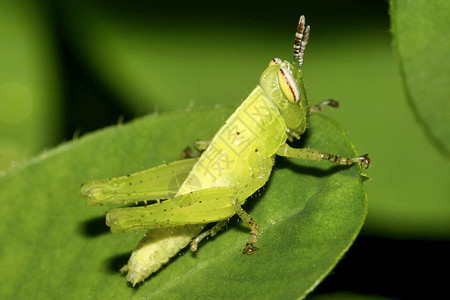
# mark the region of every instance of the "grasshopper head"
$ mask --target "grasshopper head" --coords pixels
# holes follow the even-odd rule
[[[294,63],[290,63],[277,58],[270,61],[269,65],[260,78],[260,85],[269,97],[279,109],[281,115],[286,122],[288,138],[291,140],[299,138],[304,132],[307,126],[309,114],[309,108],[305,89],[302,78],[302,73],[301,68],[303,64],[304,51],[309,37],[309,26],[305,28],[305,17],[301,16],[295,37],[294,48]]]

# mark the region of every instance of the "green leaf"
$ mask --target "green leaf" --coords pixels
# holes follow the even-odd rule
[[[450,32],[448,28],[450,16],[450,2],[446,0],[431,1],[423,0],[412,1],[402,0],[391,0],[391,16],[392,30],[394,37],[394,46],[400,66],[403,82],[408,100],[417,118],[421,123],[426,134],[444,155],[450,158],[450,100],[450,61],[447,57],[450,50]]]
[[[228,229],[201,245],[199,252],[195,254],[188,251],[174,259],[137,289],[129,287],[118,271],[142,236],[141,232],[114,236],[104,224],[105,207],[93,208],[87,206],[80,197],[80,183],[91,179],[122,175],[178,159],[182,150],[198,138],[210,138],[233,110],[223,109],[170,113],[143,118],[126,125],[106,129],[61,146],[32,160],[0,180],[0,196],[2,203],[0,232],[1,240],[0,257],[2,289],[2,298],[23,298],[32,295],[36,298],[136,298],[169,299],[190,297],[197,298],[296,298],[304,296],[322,280],[347,250],[361,228],[367,209],[367,201],[360,166],[343,167],[324,162],[316,163],[279,159],[269,183],[246,203],[245,208],[257,221],[260,226],[259,250],[251,256],[241,254],[249,228],[233,219]],[[320,149],[347,156],[355,156],[355,151],[343,129],[333,121],[321,115],[314,115],[307,135],[301,146]]]

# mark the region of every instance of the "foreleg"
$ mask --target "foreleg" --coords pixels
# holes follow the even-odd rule
[[[277,151],[277,155],[286,157],[297,158],[309,161],[317,161],[326,160],[331,161],[338,164],[345,165],[350,165],[354,163],[358,163],[365,164],[366,168],[368,168],[370,164],[370,159],[367,154],[362,155],[357,157],[349,158],[342,157],[338,155],[331,154],[325,153],[319,150],[310,149],[302,148],[293,148],[286,144],[283,144]]]

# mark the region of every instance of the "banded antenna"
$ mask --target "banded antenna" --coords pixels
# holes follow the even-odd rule
[[[305,27],[305,19],[304,15],[302,15],[299,20],[297,31],[295,35],[294,48],[294,60],[298,62],[300,72],[303,64],[303,61],[305,49],[309,38],[310,26]]]

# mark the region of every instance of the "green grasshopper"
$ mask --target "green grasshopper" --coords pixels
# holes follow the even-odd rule
[[[213,236],[224,227],[229,219],[236,214],[249,226],[250,232],[243,253],[252,254],[258,248],[254,245],[258,239],[258,225],[242,207],[246,200],[267,182],[271,173],[276,155],[314,161],[326,160],[343,165],[359,163],[369,166],[370,160],[367,154],[352,158],[346,158],[316,150],[291,147],[286,143],[300,138],[307,128],[310,114],[320,112],[324,106],[339,106],[335,100],[328,100],[314,106],[309,106],[302,78],[302,68],[305,49],[309,37],[310,27],[305,25],[305,17],[301,15],[295,37],[294,48],[294,59],[292,63],[276,58],[272,60],[262,74],[258,85],[229,118],[210,141],[199,141],[195,143],[196,148],[203,151],[199,158],[191,158],[173,162],[129,175],[115,178],[90,181],[82,185],[80,192],[90,206],[135,202],[158,201],[150,205],[112,209],[107,212],[106,223],[114,234],[144,229],[149,230],[132,254],[127,264],[120,270],[127,273],[127,279],[133,286],[142,281],[155,272],[173,256],[190,243],[190,248],[196,252],[198,245],[205,237]],[[211,228],[204,231],[207,223],[218,222]]]

